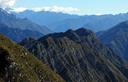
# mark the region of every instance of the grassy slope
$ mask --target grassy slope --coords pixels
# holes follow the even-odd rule
[[[39,81],[44,82],[64,82],[62,78],[50,69],[47,67],[49,66],[47,66],[37,59],[32,55],[27,50],[13,42],[8,39],[2,35],[0,35],[0,47],[1,47],[9,52],[9,57],[11,61],[12,61],[14,66],[12,76],[12,82],[41,82]]]

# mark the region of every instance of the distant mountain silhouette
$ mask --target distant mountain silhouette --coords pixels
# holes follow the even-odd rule
[[[29,37],[38,38],[43,35],[50,33],[51,31],[46,28],[48,27],[38,25],[25,18],[26,19],[22,19],[18,18],[13,14],[8,13],[7,11],[0,8],[0,33],[2,33],[7,36],[11,39],[15,41],[20,41],[24,39],[25,38]]]
[[[27,30],[28,29],[24,30],[23,30],[16,28],[11,28],[1,23],[0,24],[0,33],[4,34],[6,36],[14,41],[19,42],[24,39],[28,37],[32,37],[36,39],[41,37],[42,36],[44,35],[40,33],[35,31]]]
[[[28,30],[35,31],[39,32],[43,34],[46,34],[50,32],[47,28],[47,27],[44,26],[44,27],[34,23],[27,19],[26,18],[22,19],[18,18],[13,14],[9,13],[2,9],[0,9],[0,22],[6,25],[11,28],[16,28],[24,30]]]
[[[63,14],[63,13],[49,12],[47,11],[35,12],[31,10],[26,10],[26,11],[19,13],[15,13],[17,16],[23,18],[27,18],[40,25],[49,25],[54,23],[55,22],[56,22],[70,18],[76,18],[80,16],[75,15]]]
[[[42,12],[36,12],[28,10],[25,11],[20,13],[15,14],[19,17],[23,18],[27,18],[40,25],[44,24],[45,25],[51,29],[52,30],[56,32],[63,32],[67,30],[68,29],[78,29],[80,27],[84,27],[92,30],[97,32],[98,31],[102,31],[107,30],[112,27],[121,22],[124,21],[128,20],[128,13],[113,15],[112,14],[104,15],[96,16],[98,15],[86,15],[82,16],[74,15],[59,13],[51,12],[40,11]]]
[[[128,21],[126,21],[118,24],[114,27],[104,32],[100,35],[99,36],[99,37],[102,41],[103,42],[108,46],[114,50],[115,52],[116,53],[120,55],[122,56],[120,57],[122,57],[128,61]]]

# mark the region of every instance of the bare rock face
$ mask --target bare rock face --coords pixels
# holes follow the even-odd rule
[[[66,80],[66,82],[126,82],[128,77],[128,70],[125,64],[121,58],[116,55],[113,51],[105,46],[97,39],[96,35],[91,31],[83,28],[74,31],[74,30],[69,30],[63,33],[56,33],[47,35],[35,41],[32,40],[32,41],[29,40],[29,41],[23,41],[20,44],[26,47],[26,44],[29,51],[33,53],[37,57],[51,67],[51,69],[58,73],[64,80]],[[29,41],[31,42],[34,42],[28,47]]]

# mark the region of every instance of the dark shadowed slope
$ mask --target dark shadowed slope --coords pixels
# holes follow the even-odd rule
[[[101,34],[99,37],[102,41],[103,42],[108,46],[112,48],[115,52],[121,55],[124,59],[128,60],[128,21],[124,21],[126,22],[123,22],[117,25],[111,29],[110,29],[107,31]]]
[[[63,79],[49,68],[48,67],[48,66],[44,64],[36,58],[30,53],[27,50],[13,42],[8,39],[2,35],[0,35],[0,82],[64,82]]]
[[[128,70],[125,64],[120,57],[119,57],[115,54],[114,54],[112,50],[106,47],[100,42],[92,31],[81,28],[82,29],[74,30],[69,30],[63,33],[56,33],[47,35],[37,40],[31,39],[27,39],[22,41],[21,44],[22,45],[26,47],[30,52],[34,53],[36,57],[37,57],[48,65],[61,76],[67,81],[65,82],[126,82],[128,77]]]

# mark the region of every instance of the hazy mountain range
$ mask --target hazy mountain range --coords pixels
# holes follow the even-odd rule
[[[5,35],[9,38],[13,40],[14,41],[18,42],[28,37],[32,37],[36,39],[44,35],[44,34],[41,33],[36,31],[32,31],[27,29],[26,30],[22,30],[18,28],[11,28],[6,25],[2,23],[0,23],[0,33],[4,34]]]
[[[9,13],[6,11],[2,9],[0,9],[0,32],[4,34],[9,37],[15,41],[20,41],[26,37],[26,38],[29,37],[33,37],[37,38],[43,35],[47,34],[51,32],[46,26],[41,26],[33,22],[32,22],[29,20],[25,18],[25,19],[18,18],[13,14]]]
[[[92,30],[98,32],[96,31],[101,31],[106,30],[110,28],[123,21],[124,21],[128,20],[128,14],[126,13],[118,14],[114,15],[110,14],[104,15],[85,15],[81,16],[77,15],[73,15],[60,13],[50,12],[40,11],[42,12],[36,12],[28,10],[25,11],[20,13],[16,13],[17,16],[23,18],[27,18],[36,23],[40,25],[45,25],[55,32],[63,32],[69,29],[77,29],[81,27],[84,27]]]

